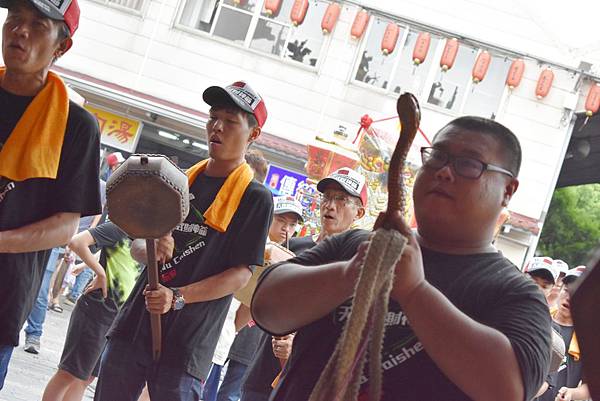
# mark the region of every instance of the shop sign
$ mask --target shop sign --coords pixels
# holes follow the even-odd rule
[[[265,185],[276,195],[288,195],[292,196],[296,195],[297,189],[305,184],[307,179],[305,175],[294,172],[274,165],[270,165],[267,174],[265,181]]]
[[[105,145],[125,151],[133,154],[141,135],[142,122],[138,121],[94,107],[87,105],[84,107],[97,118],[99,124],[101,135],[101,143]]]

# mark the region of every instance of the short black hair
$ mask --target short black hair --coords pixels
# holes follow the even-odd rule
[[[436,136],[445,131],[450,127],[479,133],[487,135],[495,139],[501,145],[504,152],[503,157],[507,164],[505,167],[517,177],[520,170],[522,159],[522,152],[519,140],[513,132],[503,125],[491,119],[474,116],[462,116],[451,121],[438,132]]]
[[[258,122],[254,115],[244,110],[236,105],[232,103],[223,103],[221,104],[215,104],[211,105],[211,110],[224,110],[229,112],[238,113],[242,113],[246,118],[249,128],[253,129],[258,126]]]

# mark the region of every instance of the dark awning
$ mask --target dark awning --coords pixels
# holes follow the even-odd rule
[[[557,188],[578,185],[594,183],[600,183],[600,116],[597,114],[588,119],[584,113],[578,113],[574,128],[562,168],[557,183]]]

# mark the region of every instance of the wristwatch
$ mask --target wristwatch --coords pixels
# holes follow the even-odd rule
[[[181,310],[185,305],[185,300],[179,288],[170,288],[173,292],[172,305],[172,310]]]

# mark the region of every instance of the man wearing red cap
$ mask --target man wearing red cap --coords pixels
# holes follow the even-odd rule
[[[148,289],[146,273],[141,275],[108,334],[109,339],[103,358],[95,394],[95,401],[136,401],[146,383],[152,400],[182,401],[199,399],[202,384],[208,376],[215,348],[231,302],[233,292],[245,286],[251,276],[255,266],[263,264],[265,244],[273,210],[271,195],[267,188],[253,179],[253,174],[244,157],[249,145],[258,138],[267,116],[265,104],[261,97],[245,83],[237,82],[227,87],[209,87],[203,94],[203,99],[211,106],[206,127],[209,146],[209,159],[201,161],[188,170],[190,201],[190,211],[185,221],[176,227],[171,235],[161,238],[157,244],[157,258],[161,263],[159,289],[152,291]],[[162,350],[159,361],[153,361],[149,312],[162,315]],[[146,264],[145,241],[136,240],[131,253],[140,262]]]
[[[0,387],[2,388],[13,349],[18,343],[19,332],[32,307],[41,285],[45,265],[51,248],[66,244],[76,230],[80,216],[96,215],[101,212],[99,189],[99,132],[96,120],[81,107],[69,101],[65,84],[57,75],[49,71],[51,65],[71,47],[73,34],[77,28],[79,19],[79,8],[76,0],[0,0],[0,7],[9,9],[2,29],[2,55],[6,66],[0,69],[0,265],[2,276],[0,287]]]

